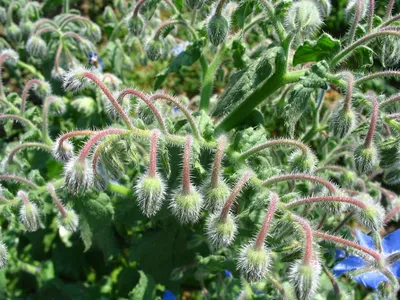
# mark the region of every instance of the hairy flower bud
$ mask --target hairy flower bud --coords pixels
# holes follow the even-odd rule
[[[95,23],[91,23],[88,27],[81,31],[81,35],[83,35],[87,37],[90,41],[96,43],[100,41],[101,39],[101,31],[100,27],[96,24]]]
[[[229,246],[234,240],[237,231],[237,227],[236,222],[234,216],[229,212],[225,220],[221,218],[221,214],[218,212],[210,215],[207,221],[206,228],[207,237],[210,242],[215,248],[219,248]]]
[[[20,209],[20,220],[21,222],[24,226],[26,230],[32,232],[38,230],[40,227],[40,220],[39,211],[36,205],[36,204],[30,202],[26,199],[27,200],[24,200],[22,205]],[[27,197],[25,193],[19,190],[18,195],[22,198],[22,197]]]
[[[63,86],[65,90],[74,91],[78,91],[83,89],[87,87],[90,83],[89,79],[84,76],[85,71],[86,72],[90,72],[86,68],[80,65],[77,66],[71,69],[66,73],[64,74],[63,79]]]
[[[7,22],[7,13],[5,8],[1,6],[0,9],[0,24],[4,24],[3,25]]]
[[[251,242],[242,247],[240,251],[238,259],[237,267],[245,279],[250,282],[256,282],[260,281],[265,278],[269,268],[270,258],[269,252],[265,246],[258,248],[255,246],[255,242]]]
[[[400,159],[400,147],[398,141],[398,139],[394,137],[389,137],[389,138],[379,144],[378,147],[379,152],[379,156],[380,162],[379,160],[380,167],[385,168],[389,168],[396,164]]]
[[[60,144],[60,139],[59,137],[53,145],[53,149],[52,150],[54,158],[59,161],[66,162],[70,160],[73,157],[74,153],[74,148],[72,143],[67,140],[65,140],[61,143]]]
[[[185,0],[186,5],[188,6],[190,10],[194,10],[199,9],[204,5],[205,1],[206,0]]]
[[[358,4],[358,0],[349,0],[345,10],[347,15],[350,16],[354,15],[356,12]],[[362,0],[361,3],[362,4],[360,14],[360,19],[362,19],[367,14],[368,8],[368,0]]]
[[[138,15],[136,15],[130,14],[126,19],[126,24],[130,33],[135,36],[139,36],[141,33],[144,27],[144,23],[142,18]]]
[[[292,4],[289,10],[286,15],[286,26],[288,30],[292,32],[296,32],[299,37],[304,38],[308,37],[318,30],[322,23],[322,20],[318,9],[314,2],[310,1],[299,1]]]
[[[326,17],[330,15],[332,7],[330,0],[313,0],[316,6],[318,7],[320,12],[323,17]]]
[[[29,20],[25,20],[27,21],[24,21],[19,24],[21,28],[22,36],[23,34],[24,39],[30,36],[31,33],[34,26],[33,22]]]
[[[72,157],[64,167],[65,181],[65,186],[74,193],[78,192],[80,190],[84,191],[93,185],[93,170],[90,165],[90,162],[86,159],[83,163],[78,157]]]
[[[26,44],[26,50],[29,54],[35,58],[45,58],[47,53],[47,45],[45,41],[39,36],[33,35],[34,36],[30,37]]]
[[[317,163],[317,159],[315,155],[310,151],[305,152],[299,149],[299,150],[294,151],[291,155],[289,159],[289,163],[292,171],[295,173],[313,173],[315,169]]]
[[[318,285],[321,272],[321,266],[319,262],[314,259],[309,264],[305,264],[302,259],[299,259],[294,262],[291,267],[289,273],[290,280],[294,288],[298,300],[299,299],[310,300],[314,299],[315,293],[317,290]]]
[[[156,119],[155,115],[152,109],[143,101],[139,100],[136,106],[136,112],[139,118],[147,125],[149,125],[153,123]],[[159,111],[161,111],[162,107],[161,108],[160,103],[156,103],[154,104]]]
[[[52,89],[50,83],[46,81],[41,81],[41,83],[39,84],[35,84],[33,88],[34,91],[39,98],[43,99],[52,94]]]
[[[195,223],[198,221],[203,203],[202,195],[196,190],[194,186],[191,186],[190,193],[184,193],[183,189],[181,188],[176,191],[169,206],[172,211],[173,215],[178,218],[180,222],[184,224],[189,223]]]
[[[334,112],[330,122],[330,130],[336,138],[344,138],[354,130],[356,126],[356,116],[353,110],[349,110],[343,109],[345,108],[341,106]]]
[[[361,174],[365,174],[370,173],[373,169],[378,163],[378,152],[375,146],[373,144],[369,147],[365,147],[365,145],[359,145],[354,152],[354,160],[357,171]]]
[[[143,214],[149,217],[156,215],[161,208],[165,197],[165,183],[158,173],[155,177],[152,177],[147,174],[140,177],[136,185],[136,193],[140,208]]]
[[[151,40],[147,42],[145,49],[146,55],[148,59],[152,61],[156,61],[160,59],[162,56],[164,52],[164,43],[160,40]]]
[[[211,43],[216,46],[224,42],[228,33],[229,29],[229,24],[227,20],[224,16],[218,14],[214,14],[209,21],[207,28],[207,35]]]
[[[1,241],[0,242],[0,269],[7,265],[8,259],[8,253],[6,245]]]
[[[391,185],[396,185],[400,184],[400,164],[398,164],[386,170],[385,169],[383,180],[386,184]]]
[[[63,215],[60,211],[58,214],[58,225],[68,231],[75,232],[77,229],[79,224],[78,217],[75,212],[74,210],[70,209],[64,208],[64,213]]]
[[[20,42],[22,38],[22,34],[20,29],[15,23],[11,23],[6,29],[6,36],[13,42],[17,44]]]
[[[361,208],[357,209],[356,212],[356,218],[358,222],[364,226],[369,230],[374,231],[378,231],[382,228],[385,215],[385,211],[381,205],[377,203],[374,203],[372,199],[371,201],[363,201],[366,202],[366,207],[361,209]]]
[[[224,205],[226,200],[230,193],[230,190],[226,183],[219,179],[217,187],[212,187],[209,182],[206,183],[202,189],[204,194],[205,206],[210,212],[216,212],[220,210]]]
[[[342,186],[345,186],[352,187],[357,183],[358,177],[356,173],[352,171],[347,171],[342,173],[341,172],[340,178],[340,182]]]

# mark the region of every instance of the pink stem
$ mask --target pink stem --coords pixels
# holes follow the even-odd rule
[[[220,177],[220,172],[222,160],[224,155],[224,151],[226,146],[227,139],[224,135],[222,137],[218,139],[217,150],[214,160],[211,176],[211,187],[213,188],[217,188],[218,186],[219,181]]]
[[[64,141],[72,137],[79,136],[81,136],[92,135],[96,133],[95,131],[87,130],[84,130],[80,131],[75,131],[67,133],[61,136],[58,141],[59,141],[59,148],[63,143]]]
[[[49,183],[47,187],[48,187],[48,190],[58,209],[63,217],[66,217],[67,215],[66,211],[64,207],[61,202],[61,201],[56,193],[55,189],[53,185],[54,184]]]
[[[365,141],[365,148],[369,148],[371,147],[375,131],[378,118],[379,110],[379,104],[375,95],[371,95],[372,107],[372,112],[370,125]]]
[[[185,141],[183,159],[183,177],[182,181],[183,187],[183,193],[187,195],[191,193],[191,188],[190,169],[191,151],[193,139],[191,136],[187,136]]]
[[[83,163],[84,162],[92,147],[102,138],[108,135],[117,134],[122,134],[130,132],[128,131],[123,129],[113,128],[109,128],[111,129],[106,129],[98,132],[89,139],[79,154],[78,158],[81,163]]]
[[[240,192],[244,187],[249,180],[251,176],[252,173],[250,171],[246,171],[238,181],[235,186],[224,205],[224,206],[220,214],[220,219],[222,220],[226,220],[232,205],[234,201]]]
[[[313,257],[313,251],[312,246],[313,242],[312,231],[310,224],[307,221],[302,218],[292,214],[292,218],[303,228],[305,236],[305,241],[304,254],[303,261],[305,265],[309,265]]]
[[[289,174],[285,175],[275,176],[265,180],[261,184],[266,185],[273,183],[282,181],[295,180],[307,180],[318,183],[325,186],[331,193],[335,194],[337,191],[336,187],[333,184],[326,180],[320,177],[307,174]]]
[[[141,7],[145,2],[147,0],[139,0],[135,7],[133,11],[133,15],[136,17],[137,16],[139,11]]]
[[[385,224],[389,222],[400,210],[400,206],[397,206],[395,207],[389,211],[389,212],[384,219],[383,223]]]
[[[348,197],[334,196],[316,196],[318,197],[314,197],[306,198],[294,201],[287,204],[286,205],[287,208],[291,208],[297,206],[306,204],[322,202],[339,202],[348,203],[357,206],[362,209],[365,209],[367,206],[364,202],[359,200],[355,198]]]
[[[26,194],[24,191],[20,190],[19,192],[18,190],[18,195],[23,201],[24,205],[28,206],[29,205],[31,204],[28,198],[27,192]]]
[[[257,236],[256,242],[255,243],[255,247],[259,249],[261,249],[263,245],[272,221],[274,217],[275,212],[277,208],[277,205],[279,198],[277,194],[273,193],[271,196],[271,198],[269,206],[262,226]]]
[[[41,85],[42,83],[42,81],[38,79],[30,79],[25,85],[22,94],[21,99],[21,104],[20,108],[21,114],[23,114],[25,110],[25,105],[28,97],[28,93],[31,88],[35,85]]]
[[[16,181],[24,184],[30,187],[34,188],[38,188],[38,186],[34,183],[24,178],[14,175],[6,174],[2,174],[4,175],[0,175],[0,181],[5,180]]]
[[[160,133],[158,130],[153,130],[151,137],[150,154],[150,155],[149,176],[153,178],[156,177],[157,169],[157,146],[158,140]]]

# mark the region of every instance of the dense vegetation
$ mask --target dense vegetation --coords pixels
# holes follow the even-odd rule
[[[400,74],[400,25],[399,4],[394,1],[355,0],[331,2],[327,0],[259,0],[227,1],[221,0],[51,1],[0,0],[0,268],[1,299],[374,299],[395,299],[399,288],[400,266],[400,230],[397,222],[400,215],[400,95],[397,90]]]

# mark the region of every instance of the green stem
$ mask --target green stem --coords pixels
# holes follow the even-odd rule
[[[37,71],[35,67],[31,65],[25,63],[20,60],[17,61],[17,66],[19,66],[21,68],[26,70],[34,76],[32,77],[36,77],[40,79],[41,80],[45,80],[44,76],[38,71]]]
[[[200,109],[206,111],[208,110],[211,96],[212,94],[213,82],[215,75],[215,73],[220,65],[222,60],[225,48],[223,44],[218,50],[213,61],[212,62],[207,68],[204,77],[203,84],[201,92]]]
[[[63,13],[67,14],[68,12],[69,14],[70,4],[69,0],[63,0]]]

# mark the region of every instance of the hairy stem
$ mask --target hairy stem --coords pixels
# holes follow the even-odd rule
[[[212,168],[211,179],[211,187],[213,188],[217,188],[219,184],[221,171],[221,166],[225,148],[226,147],[227,139],[225,136],[222,136],[218,139],[217,150]]]
[[[187,136],[185,140],[184,150],[183,159],[183,168],[182,181],[183,193],[187,195],[191,193],[191,178],[190,174],[191,162],[191,155],[193,139],[192,136]]]
[[[153,178],[156,177],[157,171],[157,150],[158,140],[160,133],[158,130],[153,130],[152,133],[151,137],[150,152],[149,171],[149,176]]]
[[[28,97],[29,90],[35,85],[36,85],[40,86],[42,83],[42,81],[37,79],[31,79],[25,84],[21,97],[21,103],[20,110],[22,115],[25,111],[26,102]]]
[[[305,265],[309,265],[314,255],[313,254],[313,238],[312,229],[308,221],[296,215],[292,215],[293,220],[299,224],[302,228],[304,232],[305,238],[305,242],[304,253],[303,262]]]
[[[374,135],[378,119],[379,109],[379,103],[378,103],[376,95],[370,94],[370,98],[372,103],[372,112],[370,124],[368,132],[366,136],[364,146],[365,144],[365,148],[370,148],[372,145]]]
[[[62,206],[62,202],[56,193],[54,185],[51,183],[50,182],[47,186],[49,193],[54,201],[57,207],[60,212],[60,213],[63,217],[67,217],[67,213],[63,205]]]
[[[30,181],[29,180],[16,175],[8,174],[2,174],[4,175],[0,175],[0,181],[4,181],[6,180],[11,181],[15,181],[26,185],[33,188],[38,188],[38,186],[34,183]]]
[[[357,85],[359,85],[365,83],[365,82],[376,78],[385,77],[400,77],[400,71],[392,70],[386,70],[384,71],[371,73],[356,80],[355,80],[354,84]]]
[[[25,118],[18,115],[8,114],[0,114],[0,121],[3,120],[7,120],[7,119],[11,120],[15,120],[19,122],[28,127],[28,129],[35,129],[36,127],[31,121]]]
[[[337,202],[347,203],[358,207],[364,210],[367,206],[364,202],[355,198],[348,197],[334,196],[316,196],[318,197],[303,198],[305,199],[296,200],[287,204],[286,205],[287,208],[292,208],[301,205],[316,203]]]
[[[358,23],[359,24],[361,17],[361,11],[362,13],[364,3],[363,0],[357,0],[356,7],[353,20],[349,33],[349,44],[351,44],[353,42],[357,27]]]
[[[13,148],[9,154],[7,160],[8,163],[12,162],[15,155],[18,151],[29,148],[37,148],[42,149],[50,153],[52,152],[51,146],[42,143],[34,142],[25,142]]]
[[[258,234],[256,239],[255,246],[256,248],[261,249],[264,244],[264,242],[268,233],[271,223],[274,217],[279,199],[278,195],[274,193],[272,193],[270,200],[269,206],[262,226]]]

